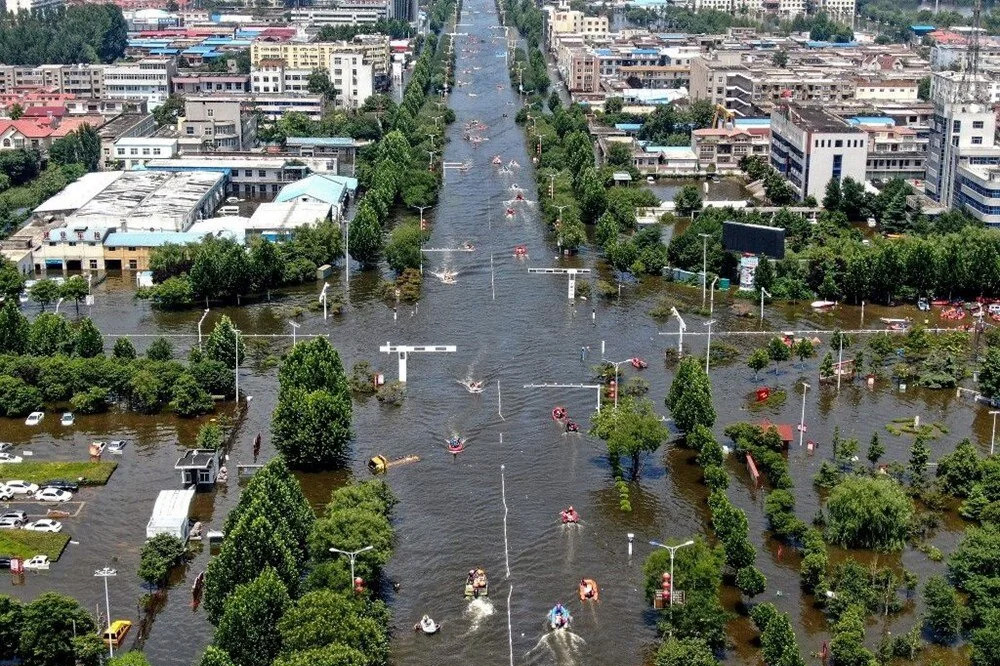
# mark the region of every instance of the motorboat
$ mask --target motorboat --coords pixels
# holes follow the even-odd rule
[[[127,446],[128,442],[127,440],[113,440],[108,443],[107,449],[109,453],[117,455],[122,455],[126,446]]]
[[[560,512],[560,517],[563,524],[577,524],[581,518],[578,513],[571,505],[568,508]]]
[[[464,593],[467,598],[476,598],[488,596],[489,592],[489,584],[485,569],[479,568],[478,569],[470,570],[464,588]]]
[[[892,330],[905,330],[910,327],[911,321],[909,318],[904,319],[896,318],[881,318],[881,320],[885,325]],[[964,310],[963,315],[959,318],[964,318]]]
[[[516,195],[514,200],[520,202],[526,201],[525,200],[523,193],[519,191]]]
[[[94,456],[99,456],[103,453],[107,446],[107,443],[102,441],[95,441],[90,444],[89,449],[89,455]]]
[[[568,417],[568,413],[565,407],[559,406],[553,408],[551,413],[553,420],[562,422],[564,420]]]
[[[568,610],[561,604],[556,604],[549,612],[547,618],[549,625],[552,630],[559,630],[568,628],[572,618]]]
[[[510,169],[506,167],[500,167],[502,168],[498,169],[498,174],[504,175],[508,175],[512,173]]]
[[[75,419],[73,412],[67,412],[63,413],[60,421],[61,426],[68,427],[74,425]]]
[[[480,381],[475,381],[469,378],[464,379],[457,382],[465,387],[469,393],[476,394],[481,394],[484,390],[484,382]]]
[[[519,258],[523,258],[528,256],[528,250],[526,245],[517,245],[514,249],[514,257]]]
[[[593,579],[585,579],[587,578],[581,580],[579,587],[579,598],[583,601],[591,600],[592,601],[597,601],[599,597],[599,592],[597,584]]]
[[[502,159],[500,155],[496,155],[491,160],[492,164],[497,165],[502,165],[503,163]]]
[[[421,621],[414,625],[414,631],[418,630],[426,634],[430,635],[438,632],[441,626],[439,623],[434,622],[434,620],[427,615],[423,615]]]
[[[512,191],[520,191],[522,188],[516,183],[512,183],[508,189]]]
[[[636,369],[644,369],[648,367],[648,363],[639,357],[634,357],[630,359],[631,366]]]
[[[512,218],[516,215],[514,209],[507,207],[509,208],[506,208],[505,214],[507,218]]]
[[[818,301],[813,301],[810,305],[811,308],[818,310],[822,310],[830,308],[835,306],[837,302],[825,300],[816,300]]]
[[[464,451],[465,446],[467,439],[457,436],[452,436],[445,441],[449,452],[456,454]]]
[[[476,250],[475,245],[468,241],[463,244],[462,249],[471,252]]]
[[[571,420],[567,420],[565,424],[565,429],[567,433],[572,433],[579,432],[579,427],[577,423]]]

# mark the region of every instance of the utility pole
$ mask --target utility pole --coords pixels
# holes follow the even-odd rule
[[[804,421],[806,401],[806,394],[810,387],[806,382],[802,382],[803,390],[803,395],[799,430],[800,434],[799,441],[799,446],[802,446],[805,429]]]
[[[105,568],[95,571],[94,576],[103,578],[106,602],[106,608],[108,625],[110,628],[111,622],[111,617],[109,596],[108,583],[108,578],[117,576],[117,571],[106,566]],[[113,644],[110,640],[108,645],[109,651],[109,657],[113,658]]]
[[[703,260],[702,283],[702,302],[701,306],[704,310],[706,298],[707,274],[707,240],[710,236],[710,234],[699,234],[703,241]]]

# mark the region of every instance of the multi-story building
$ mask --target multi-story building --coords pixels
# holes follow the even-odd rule
[[[283,60],[277,59],[275,60],[262,60],[256,65],[252,67],[250,75],[250,88],[253,93],[297,93],[308,92],[308,84],[312,70],[288,68]]]
[[[331,55],[328,69],[331,80],[337,93],[336,102],[338,106],[353,109],[359,108],[374,93],[374,74],[373,67],[365,62],[363,55],[358,53],[344,52]]]
[[[1000,166],[963,164],[957,168],[956,188],[954,206],[963,208],[975,217],[988,225],[1000,226]]]
[[[697,129],[692,132],[692,142],[691,147],[697,157],[697,168],[702,173],[739,173],[739,163],[742,158],[752,156],[759,156],[769,160],[770,142],[770,119],[741,119],[729,127]]]
[[[772,166],[790,182],[801,199],[810,196],[821,199],[830,180],[841,180],[847,176],[859,182],[865,181],[867,158],[867,134],[818,107],[809,107],[788,103],[776,106],[771,114],[771,136],[770,159]]]
[[[178,140],[173,138],[150,137],[127,137],[119,139],[114,142],[113,159],[126,170],[131,170],[137,166],[144,166],[151,161],[170,159],[176,157],[178,153]]]
[[[558,7],[548,6],[543,7],[547,14],[545,25],[545,38],[550,50],[555,48],[559,35],[568,34],[577,34],[587,37],[607,37],[609,30],[609,21],[607,16],[588,16],[584,12],[570,9],[568,0],[560,0]]]
[[[244,108],[244,102],[240,99],[218,96],[190,96],[185,99],[185,108],[184,117],[178,120],[179,146],[183,152],[209,152],[246,150],[255,144],[257,121],[255,115]]]
[[[320,26],[330,25],[332,26],[373,24],[379,21],[383,21],[391,17],[395,10],[393,0],[341,0],[335,4],[327,6],[316,6],[298,7],[291,10],[292,21]]]
[[[717,51],[712,58],[704,55],[693,57],[690,62],[690,83],[689,90],[692,100],[706,100],[715,105],[726,105],[728,93],[729,79],[732,74],[749,71],[742,63],[742,51]]]
[[[326,169],[338,175],[355,175],[355,171],[357,150],[368,143],[347,137],[288,137],[285,143],[287,152],[291,155],[307,158],[320,158],[335,162],[333,166]]]
[[[64,4],[64,0],[5,0],[5,10],[9,13],[30,12],[40,10],[51,10],[59,8]]]
[[[353,53],[361,53],[364,64],[371,66],[375,76],[388,76],[390,66],[389,37],[384,35],[359,35],[352,40],[335,42],[283,43],[256,41],[251,45],[251,65],[258,66],[262,60],[283,60],[289,69],[310,70],[329,66],[330,57],[336,54]]]
[[[226,193],[255,199],[272,199],[285,185],[299,180],[312,173],[335,172],[337,162],[320,157],[312,158],[299,158],[288,155],[276,155],[255,153],[186,155],[182,157],[149,161],[148,166],[149,170],[174,172],[203,171],[228,174]]]
[[[811,102],[834,104],[855,98],[855,82],[842,73],[823,68],[809,68],[781,69],[774,66],[734,72],[728,78],[726,98],[726,106],[743,118],[769,113],[776,105],[793,100],[797,103]]]
[[[568,55],[569,67],[565,79],[567,86],[571,92],[593,93],[598,91],[600,86],[600,78],[597,58],[593,53],[582,49],[575,49]]]
[[[1000,164],[1000,148],[995,147],[996,118],[992,109],[984,105],[972,103],[935,104],[935,113],[931,121],[928,143],[925,182],[925,191],[931,198],[947,207],[957,206],[956,186],[959,170],[961,166],[980,167]]]
[[[418,18],[419,14],[419,5],[417,0],[392,0],[390,7],[390,18],[398,20],[403,20],[411,22],[415,22]]]
[[[918,102],[918,90],[919,84],[918,80],[902,79],[875,79],[855,78],[855,99],[867,101],[910,102]]]
[[[847,124],[868,132],[868,150],[866,172],[866,179],[875,182],[885,182],[895,178],[920,181],[924,180],[926,156],[928,141],[927,135],[914,128],[896,125],[892,117],[853,117],[846,119]]]
[[[1000,82],[981,74],[975,77],[970,75],[963,79],[962,72],[946,71],[932,73],[930,98],[933,103],[943,105],[953,103],[965,99],[970,99],[973,94],[984,103],[995,104],[1000,103]]]
[[[101,169],[119,168],[119,166],[115,152],[115,141],[125,138],[148,137],[156,131],[157,125],[155,119],[152,114],[121,114],[111,120],[97,131],[101,140]]]
[[[0,94],[11,93],[18,89],[42,88],[57,93],[71,94],[83,97],[101,97],[105,96],[104,79],[104,65],[76,64],[74,65],[42,65],[34,67],[28,66],[0,65]]]
[[[319,94],[289,92],[291,93],[265,93],[255,94],[248,103],[244,105],[245,110],[258,114],[268,121],[275,121],[285,114],[291,112],[301,113],[313,120],[320,120],[326,104],[323,95]]]
[[[249,75],[233,73],[178,72],[172,79],[173,92],[181,95],[216,94],[246,94],[251,90],[250,79]]]
[[[757,14],[771,14],[781,18],[789,19],[798,16],[804,15],[814,7],[818,10],[824,11],[842,23],[853,24],[853,18],[855,7],[855,0],[819,0],[815,2],[806,2],[806,0],[693,0],[693,7],[694,11],[705,10],[723,11],[728,13]]]
[[[111,97],[127,99],[144,99],[152,109],[164,102],[171,92],[171,82],[176,72],[174,61],[168,58],[159,59],[147,58],[137,62],[109,65],[104,68],[104,79],[106,94]]]

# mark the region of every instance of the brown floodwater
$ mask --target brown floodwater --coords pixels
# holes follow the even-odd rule
[[[640,570],[651,540],[682,539],[709,532],[704,488],[689,451],[667,446],[645,461],[641,480],[631,488],[633,512],[620,512],[601,443],[583,435],[564,435],[549,413],[559,403],[586,429],[596,398],[593,389],[524,389],[528,383],[589,383],[604,340],[609,361],[641,355],[651,363],[643,373],[659,410],[674,370],[663,362],[663,351],[675,346],[676,320],[654,320],[647,312],[667,293],[683,310],[689,333],[704,331],[699,289],[649,280],[624,285],[621,298],[606,302],[567,301],[565,276],[527,273],[526,267],[597,267],[593,252],[560,260],[532,205],[519,203],[513,220],[502,215],[514,181],[534,197],[533,175],[522,134],[512,121],[516,108],[498,44],[459,38],[458,67],[473,84],[457,90],[450,101],[459,119],[448,131],[447,161],[471,161],[468,173],[450,172],[432,219],[434,248],[475,244],[476,253],[428,253],[424,297],[418,307],[401,305],[397,314],[373,296],[374,276],[354,273],[344,314],[324,320],[314,306],[319,290],[315,285],[273,294],[272,301],[211,308],[204,330],[227,313],[251,340],[255,362],[240,370],[240,390],[253,398],[236,436],[228,466],[251,461],[253,436],[263,432],[262,460],[274,455],[267,429],[276,394],[276,369],[265,358],[289,348],[290,338],[250,338],[254,335],[291,335],[290,318],[301,325],[297,335],[328,334],[349,366],[365,359],[395,379],[396,360],[378,352],[378,344],[454,344],[458,352],[410,355],[407,401],[400,407],[385,407],[372,398],[356,401],[354,453],[348,473],[300,475],[306,494],[318,509],[347,477],[366,478],[365,461],[374,454],[420,456],[421,461],[391,470],[386,478],[400,499],[395,518],[399,544],[386,574],[401,587],[388,598],[394,612],[393,662],[406,665],[483,664],[516,664],[640,664],[656,649],[655,617],[643,600]],[[28,429],[18,421],[0,420],[0,436],[42,459],[83,459],[91,438],[134,440],[107,486],[82,490],[83,511],[64,522],[74,541],[49,572],[34,573],[5,591],[27,600],[49,589],[73,595],[91,610],[104,602],[102,585],[92,571],[110,564],[119,574],[109,582],[113,616],[142,621],[136,602],[144,592],[136,573],[145,528],[158,490],[181,487],[173,462],[194,439],[200,421],[117,413],[79,418],[75,427],[64,430],[53,410],[40,428]],[[805,400],[808,437],[821,443],[813,455],[794,444],[789,452],[799,517],[809,522],[821,505],[810,480],[827,455],[834,427],[865,445],[873,432],[882,434],[889,460],[906,461],[912,437],[890,435],[884,427],[893,419],[919,415],[924,423],[941,421],[950,431],[931,443],[935,459],[967,435],[987,453],[991,426],[985,408],[955,397],[955,391],[897,390],[886,379],[870,389],[857,383],[818,387],[816,358],[803,365],[789,361],[755,379],[743,360],[711,368],[720,439],[725,425],[750,418],[797,424],[802,401],[796,385],[804,379],[814,386]],[[746,512],[768,586],[763,596],[791,616],[805,654],[818,652],[830,633],[822,616],[798,590],[798,556],[768,540],[763,512],[764,491],[753,487],[745,470],[734,459],[729,496]],[[190,583],[211,557],[207,548],[175,575],[160,607],[128,641],[139,639],[154,665],[192,664],[211,639],[212,631],[202,612],[191,607]],[[141,351],[158,334],[171,335],[180,355],[196,343],[200,310],[164,314],[132,300],[131,275],[112,276],[96,289],[96,305],[85,309],[108,335],[132,335]],[[768,308],[763,326],[774,330],[858,328],[861,309],[846,306],[821,315],[790,306]],[[738,317],[729,296],[716,297],[714,343],[726,341],[744,352],[767,339],[722,334],[761,327],[754,302],[737,302],[754,316]],[[228,483],[197,497],[191,514],[212,528],[220,528],[241,487],[233,473]],[[498,35],[497,19],[488,0],[467,1],[462,30],[479,39]],[[750,622],[738,617],[730,625],[729,663],[757,664]],[[465,571],[485,566],[493,583],[490,600],[469,605],[461,595]],[[566,603],[576,617],[572,632],[553,638],[544,631],[543,616],[556,601]],[[905,632],[922,611],[917,600],[901,615],[869,622],[871,646],[884,631]],[[749,410],[748,395],[762,384],[787,388],[788,400],[761,412]],[[898,558],[883,558],[926,577],[946,568],[909,547]],[[946,555],[960,540],[963,521],[951,516],[929,540]],[[581,577],[596,578],[601,588],[600,602],[583,608],[575,594]],[[878,317],[918,316],[915,309],[867,307],[865,326],[876,326]],[[463,126],[476,118],[490,127],[479,149],[462,139]],[[409,629],[426,612],[445,625],[441,634],[428,638]],[[455,431],[469,438],[468,449],[455,459],[444,450],[444,439]],[[572,503],[585,521],[572,532],[562,527],[557,512]],[[492,155],[522,164],[511,177],[497,175]],[[485,393],[471,396],[456,381],[469,376],[486,382]],[[684,351],[704,355],[705,338],[688,335]],[[934,650],[922,654],[961,663],[961,650]],[[458,272],[457,285],[443,284],[431,274],[447,268]],[[523,242],[531,258],[515,261],[511,249]],[[342,269],[330,278],[332,291],[344,290]],[[629,558],[626,534],[635,533],[635,553]],[[858,557],[867,562],[868,554],[835,553],[833,558]],[[727,605],[736,608],[736,594],[726,589]],[[496,269],[491,287],[490,253]]]

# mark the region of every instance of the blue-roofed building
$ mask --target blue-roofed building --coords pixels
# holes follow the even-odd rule
[[[113,232],[104,239],[104,267],[109,270],[136,270],[141,271],[148,270],[151,250],[169,244],[181,245],[202,241],[202,234],[183,232],[142,231],[131,231],[129,232]]]
[[[636,136],[642,127],[642,123],[616,123],[614,128],[628,136]]]
[[[289,202],[293,201],[310,202],[319,202],[333,206],[333,219],[339,219],[342,215],[344,204],[356,193],[358,182],[355,178],[346,177],[329,174],[313,174],[302,179],[284,186],[275,198],[275,202]]]
[[[934,31],[936,27],[932,25],[911,25],[910,30],[914,32],[916,36],[921,37],[930,33]]]

